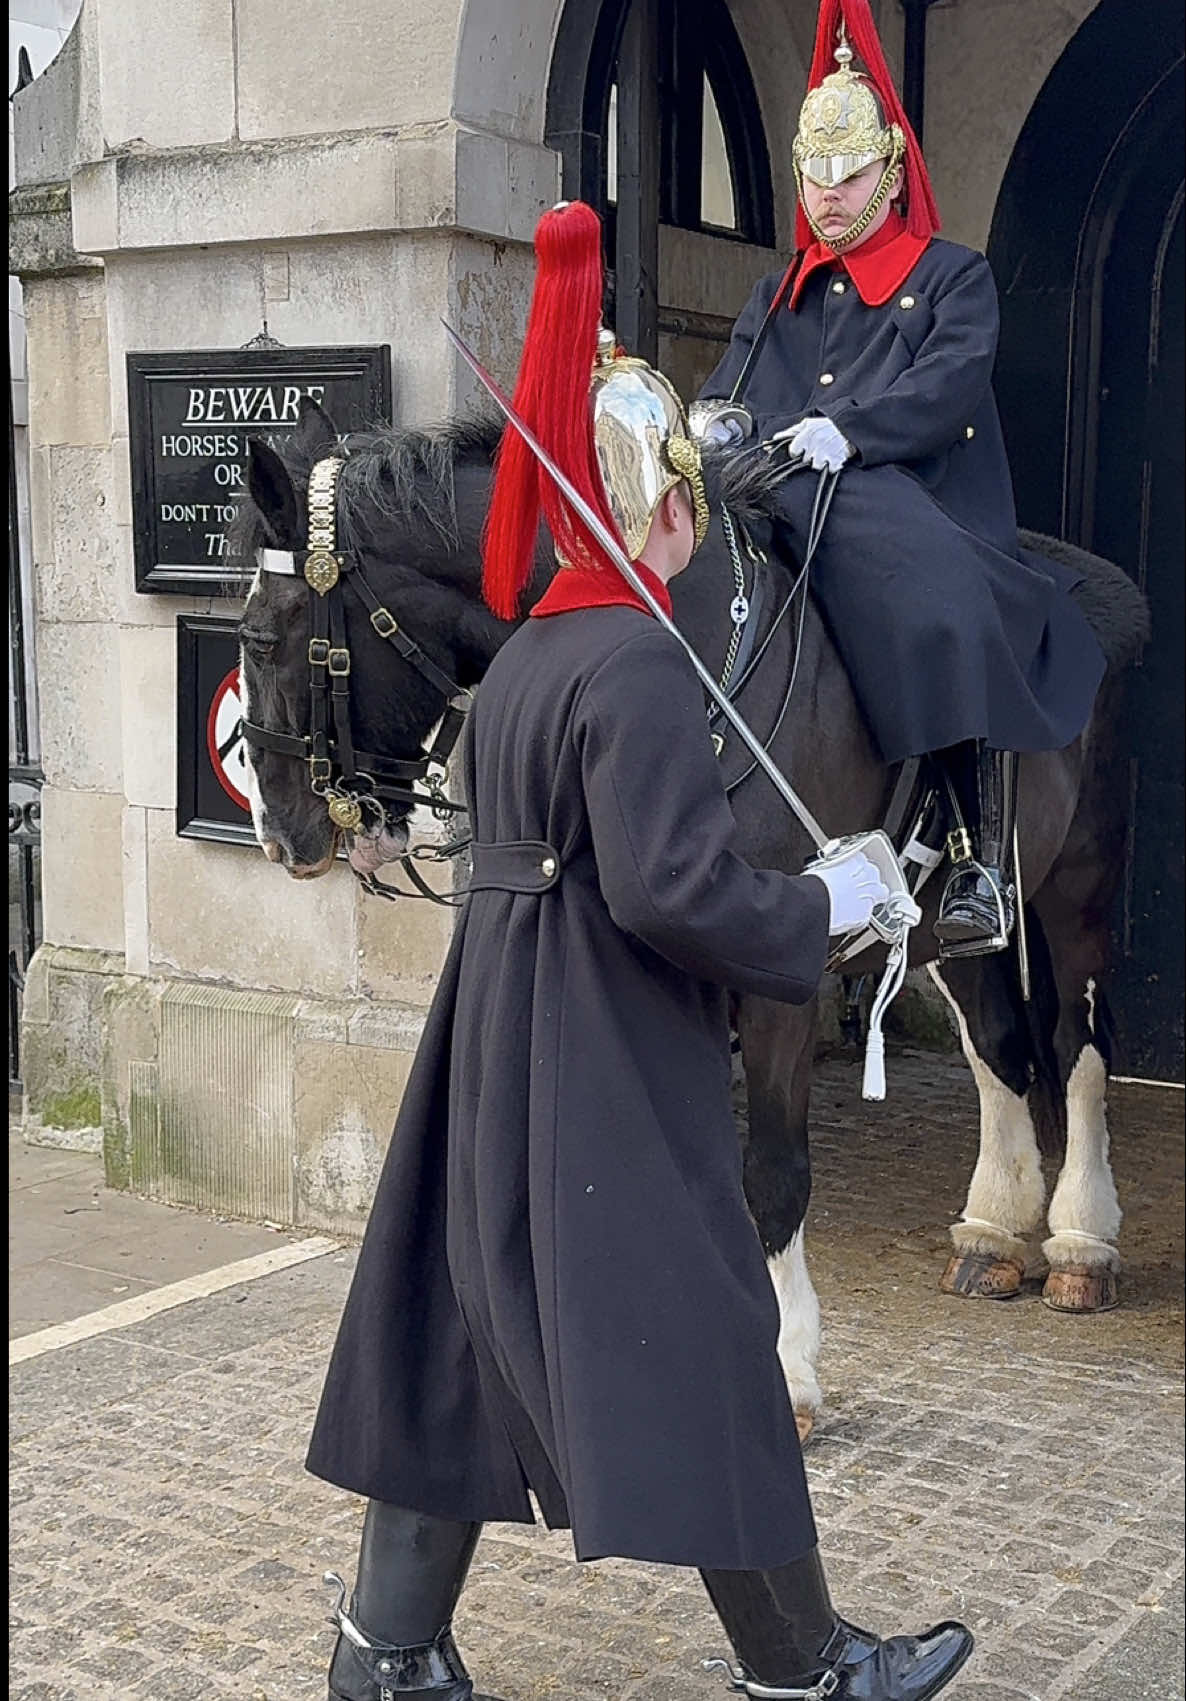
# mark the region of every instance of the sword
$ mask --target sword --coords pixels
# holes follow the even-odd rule
[[[702,685],[821,852],[831,840],[699,658],[695,650],[658,603],[614,535],[563,472],[514,409],[512,403],[455,330],[442,319],[447,335],[472,371],[591,532],[596,541],[663,628],[682,645]]]

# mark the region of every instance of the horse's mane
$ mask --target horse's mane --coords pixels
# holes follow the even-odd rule
[[[377,521],[396,525],[419,522],[433,529],[451,549],[459,546],[455,473],[466,465],[490,465],[501,436],[501,421],[489,415],[458,417],[429,428],[382,428],[350,434],[343,445],[349,451],[337,485],[340,493],[339,522],[345,548],[358,548],[363,539],[355,534],[359,522],[369,527]]]
[[[454,474],[463,466],[491,464],[501,433],[501,422],[493,416],[474,414],[427,427],[374,427],[347,434],[340,444],[347,454],[338,481],[338,526],[340,546],[357,551],[380,524],[394,527],[427,526],[452,550],[460,546]],[[299,494],[304,492],[314,461],[322,454],[299,430],[273,445]],[[247,559],[264,538],[262,524],[251,503],[243,503],[236,526],[241,550]]]

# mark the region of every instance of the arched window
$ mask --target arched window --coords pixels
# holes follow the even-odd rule
[[[547,141],[563,155],[565,196],[585,199],[600,211],[606,223],[608,258],[617,285],[617,323],[631,347],[653,359],[657,334],[655,281],[659,223],[766,247],[774,246],[774,212],[769,157],[752,77],[725,0],[700,0],[694,8],[677,0],[604,0],[596,10],[585,0],[569,0],[559,27],[549,83]]]

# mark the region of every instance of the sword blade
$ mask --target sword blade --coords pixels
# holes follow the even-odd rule
[[[604,552],[664,629],[682,645],[702,685],[820,850],[829,838],[699,658],[694,649],[657,601],[616,538],[515,410],[509,398],[456,331],[442,319],[446,333],[461,356],[590,531]]]

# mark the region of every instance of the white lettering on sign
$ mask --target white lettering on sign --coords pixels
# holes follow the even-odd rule
[[[195,456],[225,459],[240,456],[240,438],[234,434],[163,434],[161,438],[161,457],[188,457]]]
[[[324,399],[326,384],[305,385],[214,385],[189,388],[187,409],[183,423],[188,425],[204,423],[296,423],[300,401],[303,394],[320,403]]]

